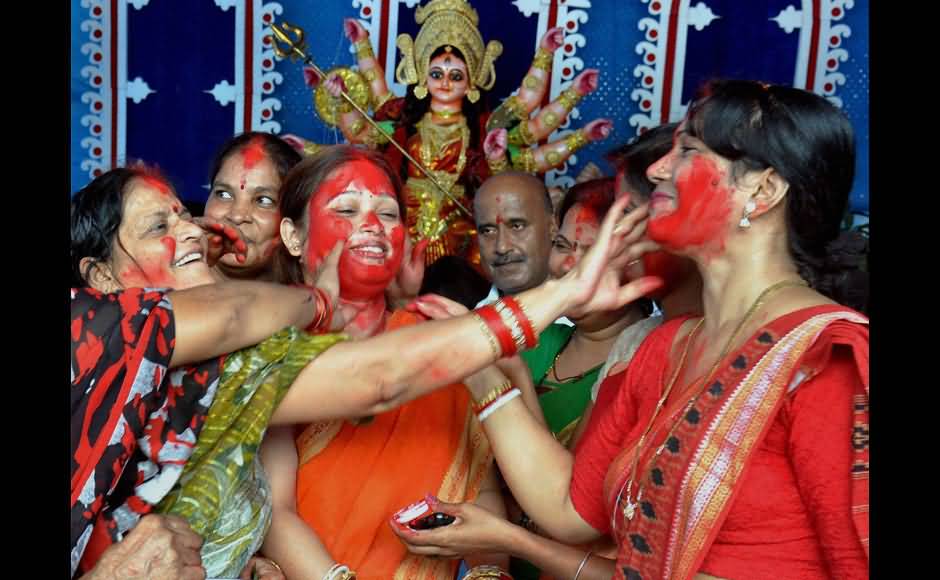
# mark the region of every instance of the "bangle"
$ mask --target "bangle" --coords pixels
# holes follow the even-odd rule
[[[320,328],[327,316],[327,310],[331,310],[330,302],[325,292],[318,288],[309,286],[302,284],[293,284],[292,286],[309,292],[313,296],[315,310],[313,320],[304,329],[304,331],[311,334],[315,334]],[[332,313],[331,311],[328,318],[332,319]]]
[[[481,423],[500,408],[517,397],[521,396],[521,391],[517,388],[514,387],[507,392],[488,405],[477,415],[478,419]]]
[[[528,119],[522,119],[520,123],[514,127],[509,131],[507,136],[509,144],[518,145],[531,145],[537,142],[537,138],[532,134]]]
[[[488,305],[474,311],[480,316],[499,343],[502,357],[510,357],[516,354],[518,348],[515,343],[510,328],[504,323],[502,318],[494,306]]]
[[[501,396],[505,394],[513,388],[511,382],[507,380],[493,388],[485,395],[474,403],[474,412],[478,414],[489,405],[496,401]]]
[[[487,163],[489,167],[491,174],[494,175],[505,171],[509,168],[509,163],[504,154],[495,162],[487,158]]]
[[[326,573],[323,577],[323,580],[352,580],[356,578],[356,573],[350,570],[348,566],[337,563],[336,562]]]
[[[478,321],[484,333],[488,339],[492,352],[494,361],[500,359],[500,351],[495,336],[481,316],[475,312],[473,314]]]
[[[528,173],[537,173],[537,163],[534,156],[534,148],[524,148],[521,152],[515,160],[514,159],[513,165],[515,169]]]
[[[532,68],[539,69],[551,73],[553,61],[553,53],[550,52],[540,47],[537,51],[532,62]]]
[[[463,580],[513,580],[513,577],[507,572],[501,569],[497,566],[489,565],[479,565],[471,568],[463,578]]]
[[[362,59],[367,58],[374,57],[373,49],[371,43],[368,39],[364,39],[355,43],[353,46],[356,52],[357,59]]]
[[[577,130],[566,137],[565,141],[569,154],[572,154],[588,143],[588,140],[583,130]]]
[[[582,560],[572,580],[578,580],[581,573],[587,562],[592,555],[592,551],[588,551]]]
[[[505,295],[500,299],[511,311],[521,328],[524,338],[524,346],[529,349],[533,348],[537,345],[538,339],[530,318],[524,306],[520,301],[516,300],[513,296]]]
[[[570,86],[560,94],[556,100],[559,103],[569,110],[575,106],[582,98],[583,96]]]

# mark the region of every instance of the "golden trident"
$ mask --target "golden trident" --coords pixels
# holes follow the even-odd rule
[[[306,51],[306,44],[304,38],[304,32],[300,27],[292,25],[284,21],[280,25],[272,23],[271,27],[274,37],[274,52],[280,59],[288,59],[295,63],[298,58],[306,65],[311,67],[321,79],[326,79],[326,74],[315,63],[312,58]],[[432,184],[448,198],[462,211],[468,216],[472,218],[472,214],[419,162],[412,156],[394,139],[389,138],[389,142],[397,148],[406,159],[410,162],[430,180]],[[381,128],[350,96],[345,90],[341,90],[341,97],[359,113],[377,130],[384,134],[385,133]]]

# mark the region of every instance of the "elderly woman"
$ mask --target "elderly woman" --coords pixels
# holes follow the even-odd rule
[[[257,459],[257,447],[269,422],[290,423],[374,415],[473,373],[516,350],[507,323],[533,337],[563,311],[601,308],[631,300],[654,285],[648,279],[623,287],[606,266],[631,241],[634,220],[610,221],[593,259],[566,278],[518,297],[526,311],[504,316],[484,309],[480,315],[404,328],[361,342],[345,342],[340,334],[307,335],[287,326],[296,325],[321,333],[360,317],[356,305],[337,301],[341,284],[335,276],[345,242],[321,250],[322,289],[303,290],[245,282],[211,286],[207,235],[191,221],[166,181],[144,170],[119,169],[101,176],[72,199],[72,265],[78,287],[73,291],[72,354],[72,564],[96,577],[126,577],[120,566],[137,569],[168,555],[114,546],[155,506],[165,513],[181,515],[206,542],[193,559],[198,540],[170,553],[174,572],[199,578],[202,565],[212,576],[236,576],[260,544],[271,516],[267,487]],[[376,260],[401,260],[401,246],[389,244],[382,258],[368,255],[371,249],[351,248],[367,254],[358,266],[370,269]],[[440,360],[452,361],[430,373],[426,370]],[[140,290],[136,287],[162,287],[168,290]],[[177,522],[172,527],[188,538]],[[255,348],[237,349],[261,341]]]
[[[831,287],[821,275],[829,243],[837,237],[853,179],[854,147],[852,130],[845,116],[822,97],[793,88],[746,81],[709,82],[677,130],[673,150],[651,166],[648,174],[657,185],[649,204],[648,236],[670,251],[693,259],[702,277],[704,316],[679,316],[656,329],[635,354],[610,409],[589,425],[573,461],[516,400],[503,405],[483,423],[501,470],[516,498],[537,524],[554,537],[572,543],[585,543],[609,532],[618,544],[616,564],[564,546],[547,555],[553,574],[579,578],[868,578],[868,320],[815,289]],[[438,504],[433,508],[459,517],[450,528],[426,531],[398,530],[414,551],[451,554],[449,535],[458,536],[464,508]],[[485,381],[467,380],[470,390],[485,393],[500,376]]]

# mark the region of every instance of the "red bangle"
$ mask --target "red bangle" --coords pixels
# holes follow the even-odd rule
[[[309,292],[314,297],[316,313],[313,319],[309,325],[303,330],[310,334],[315,334],[328,330],[332,321],[333,312],[333,308],[328,296],[322,289],[301,284],[295,284],[291,286],[303,289]]]
[[[488,305],[475,310],[476,313],[481,317],[500,344],[502,357],[509,357],[515,355],[517,351],[517,347],[512,338],[511,332],[493,306]]]
[[[315,287],[314,289],[316,293],[320,298],[322,302],[322,312],[319,322],[316,327],[316,332],[320,332],[325,333],[329,331],[333,320],[334,308],[329,296],[324,290]],[[321,305],[318,303],[318,310]]]
[[[501,299],[514,315],[517,321],[521,327],[525,337],[525,345],[527,349],[531,349],[537,345],[538,339],[531,321],[525,312],[521,304],[513,296],[505,295]]]

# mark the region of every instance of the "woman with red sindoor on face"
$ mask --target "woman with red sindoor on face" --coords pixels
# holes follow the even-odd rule
[[[474,316],[398,330],[373,339],[343,343],[344,336],[323,332],[345,326],[359,310],[337,302],[340,244],[320,264],[317,290],[238,280],[215,284],[210,266],[225,252],[246,250],[225,231],[208,235],[194,223],[167,182],[152,171],[139,167],[112,169],[72,196],[72,289],[71,554],[73,575],[79,570],[90,578],[173,577],[238,577],[263,540],[271,515],[270,492],[256,452],[268,423],[285,424],[376,414],[450,383],[493,362],[505,351],[489,348],[493,339]],[[605,270],[609,261],[629,243],[633,224],[623,219],[615,233],[612,221],[590,268],[581,268],[561,283],[530,293],[525,304],[534,333],[563,312],[632,299],[643,284],[619,286]],[[419,372],[440,359],[454,363],[436,373]],[[292,327],[307,327],[312,336]],[[459,356],[451,339],[461,344]]]
[[[836,240],[854,178],[854,135],[844,114],[820,96],[790,87],[734,80],[708,82],[677,129],[673,150],[649,168],[648,176],[657,184],[649,204],[648,236],[673,253],[693,259],[703,279],[703,316],[679,316],[656,329],[638,349],[609,408],[593,417],[572,459],[515,400],[504,405],[483,423],[503,475],[522,507],[543,530],[567,543],[585,543],[609,532],[619,546],[616,563],[586,554],[565,572],[577,578],[677,579],[750,578],[868,578],[868,319],[837,302],[843,290],[824,277],[829,246]],[[400,533],[415,552],[430,554],[452,553],[461,525],[472,526],[454,506],[438,503],[436,510],[457,516],[457,522],[439,530]],[[488,387],[471,378],[466,383],[473,393]]]
[[[261,454],[274,491],[274,521],[262,552],[278,561],[289,577],[319,578],[340,577],[351,569],[361,578],[453,578],[457,562],[410,556],[387,526],[388,519],[398,510],[431,492],[458,501],[475,501],[500,514],[503,501],[490,473],[490,451],[473,411],[474,403],[462,385],[454,385],[388,412],[350,415],[335,411],[330,419],[289,429],[274,429],[265,440]],[[614,292],[621,284],[613,268],[608,270],[599,284],[586,276],[638,234],[633,226],[642,218],[613,216],[604,223],[596,245],[582,263],[567,275],[498,305],[477,310],[473,316],[457,316],[474,324],[452,329],[436,326],[451,320],[419,323],[429,313],[452,308],[452,304],[432,296],[419,298],[408,310],[389,312],[383,291],[401,266],[406,231],[401,212],[400,183],[386,160],[376,153],[348,146],[337,146],[324,150],[296,166],[281,189],[282,235],[286,250],[284,271],[288,282],[311,282],[330,249],[339,247],[340,309],[350,313],[344,331],[358,344],[370,342],[399,358],[382,369],[390,386],[403,380],[418,387],[429,381],[457,382],[498,357],[509,357],[536,340],[535,334],[551,322],[548,304],[556,300],[580,302],[590,298],[589,309],[605,308],[650,289],[657,281],[640,280]],[[518,358],[504,364],[519,385],[526,389],[531,407],[537,407],[530,379]],[[518,328],[531,328],[533,334],[511,338],[501,316]],[[372,365],[367,359],[351,358],[341,373]],[[478,561],[505,567],[505,557],[482,555]],[[597,288],[591,295],[575,285],[577,280]],[[311,398],[310,406],[324,406],[329,402]],[[433,357],[410,357],[411,349]],[[342,373],[331,378],[343,384]]]

